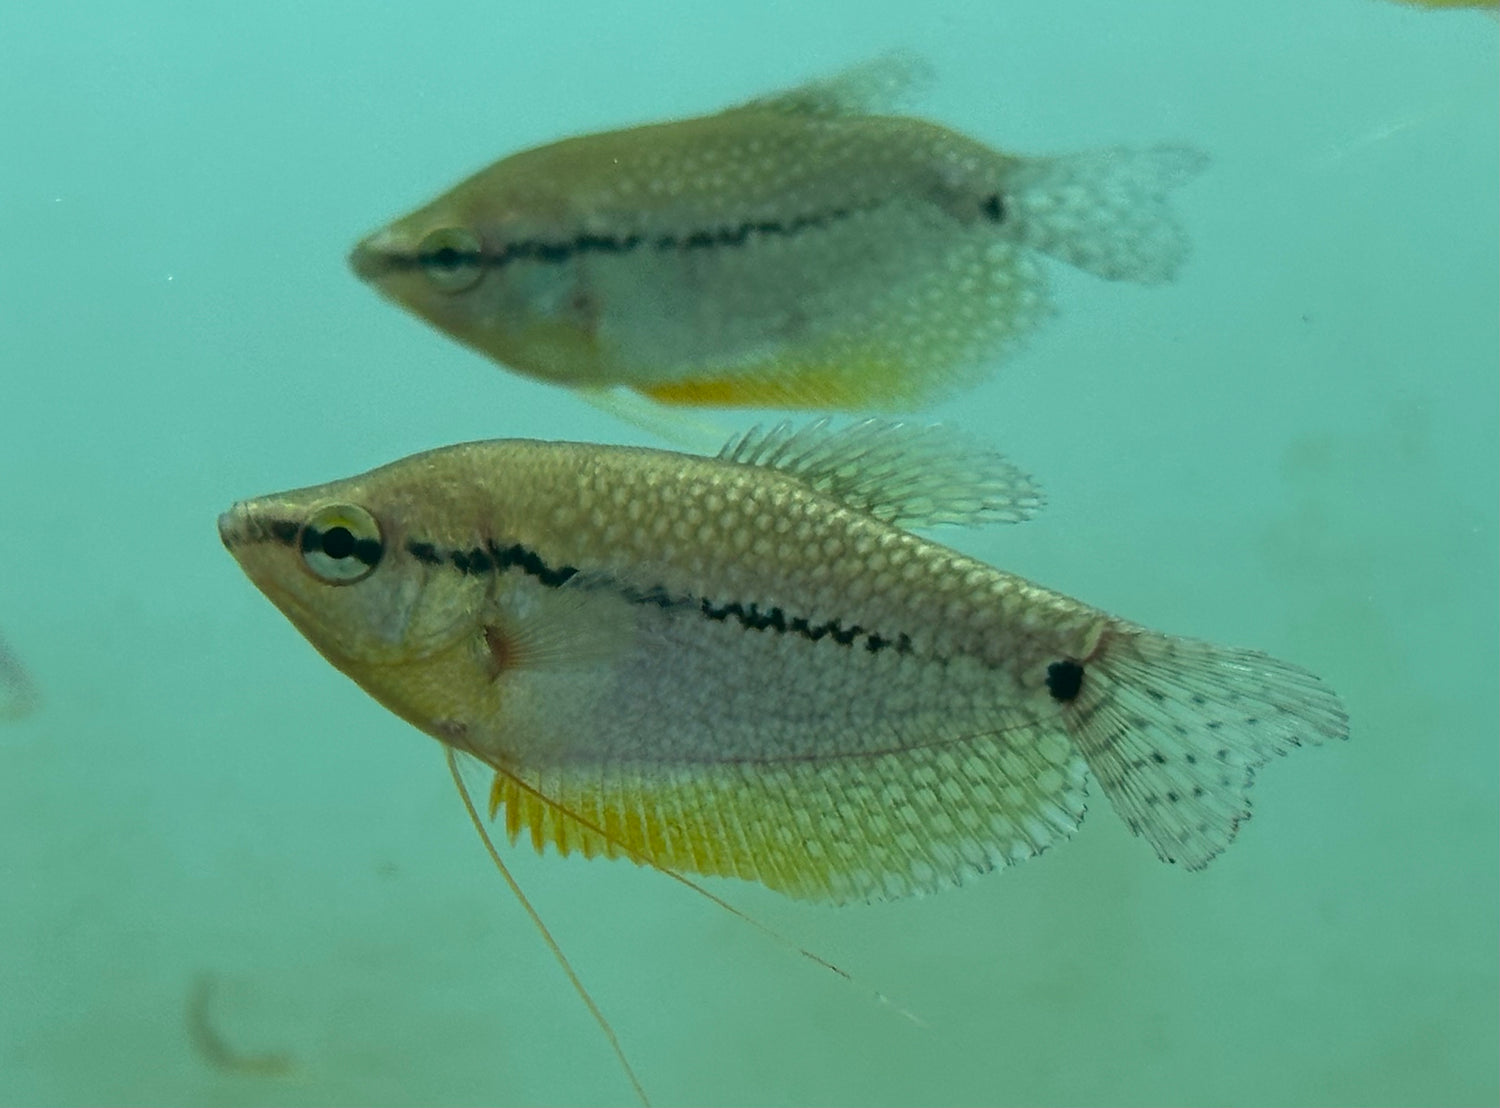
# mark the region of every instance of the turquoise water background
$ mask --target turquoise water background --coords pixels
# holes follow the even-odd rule
[[[35,716],[0,728],[0,1102],[204,1104],[630,1103],[630,1089],[603,1039],[475,841],[434,743],[384,711],[319,658],[219,547],[215,517],[235,499],[348,475],[423,448],[502,435],[650,441],[562,392],[500,371],[376,298],[343,265],[353,240],[505,152],[577,132],[709,110],[904,46],[927,55],[939,76],[919,110],[1008,150],[1043,153],[1174,139],[1205,147],[1214,165],[1175,197],[1196,248],[1176,285],[1146,291],[1050,266],[1059,314],[989,382],[934,411],[999,445],[1043,480],[1050,507],[1026,526],[944,536],[992,562],[1156,628],[1267,650],[1319,672],[1347,698],[1353,740],[1282,759],[1261,773],[1254,818],[1225,857],[1199,875],[1159,864],[1098,797],[1080,835],[1045,857],[934,898],[838,910],[792,903],[751,885],[711,883],[746,912],[855,973],[853,988],[659,875],[624,864],[506,854],[660,1103],[1495,1104],[1497,1073],[1497,28],[1483,13],[1418,11],[1373,0],[750,4],[6,3],[0,21],[0,632],[32,671],[44,700]],[[212,1065],[186,1029],[194,982],[212,982],[211,1025],[235,1051],[289,1053],[292,1072],[269,1078]],[[920,1015],[918,1027],[869,998],[874,988]]]

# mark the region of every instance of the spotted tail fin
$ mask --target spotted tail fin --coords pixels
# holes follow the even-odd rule
[[[1300,745],[1348,737],[1347,718],[1339,698],[1313,674],[1254,651],[1229,649],[1126,627],[1106,633],[1091,659],[1085,660],[1079,696],[1071,703],[1069,726],[1090,768],[1131,832],[1147,838],[1161,859],[1191,869],[1201,869],[1227,847],[1250,812],[1249,794],[1256,768]]]
[[[1166,145],[1143,149],[1114,148],[1058,157],[1017,159],[1009,163],[1003,185],[1004,203],[1022,243],[1106,279],[1157,285],[1172,280],[1188,254],[1189,240],[1168,206],[1167,193],[1204,169],[1208,156],[1191,147]]]

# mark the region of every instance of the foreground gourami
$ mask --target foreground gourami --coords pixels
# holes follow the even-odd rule
[[[646,449],[517,440],[465,444],[415,456],[347,480],[238,504],[219,521],[222,539],[250,577],[326,658],[399,716],[493,770],[492,810],[503,809],[507,832],[570,851],[628,857],[669,871],[740,876],[796,896],[842,902],[930,891],[1035,854],[1079,826],[1090,774],[1128,825],[1165,859],[1198,869],[1226,847],[1247,815],[1254,769],[1291,747],[1347,734],[1339,699],[1307,671],[1260,654],[1161,635],[971,559],[905,529],[939,523],[1024,518],[1040,503],[1034,487],[1005,461],[936,430],[870,422],[834,433],[822,425],[749,434],[710,458]]]
[[[1039,252],[1108,279],[1160,284],[1175,276],[1188,245],[1166,205],[1166,193],[1200,169],[1204,156],[1188,147],[1115,148],[1057,157],[1010,156],[933,122],[888,113],[916,70],[896,57],[710,115],[573,138],[508,156],[356,245],[352,269],[382,293],[455,339],[522,373],[598,394],[619,385],[669,405],[910,410],[978,377],[1049,311]]]

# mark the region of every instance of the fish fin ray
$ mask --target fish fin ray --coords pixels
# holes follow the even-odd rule
[[[1008,164],[1003,186],[1006,207],[1021,242],[1102,278],[1160,285],[1173,279],[1189,253],[1189,238],[1168,206],[1168,193],[1206,168],[1208,156],[1190,145],[1161,145],[1144,149],[1117,147],[1064,156],[1017,159]]]
[[[913,411],[982,380],[996,363],[1051,313],[1043,269],[1013,242],[965,235],[950,242],[945,262],[910,272],[866,272],[867,286],[836,305],[809,306],[812,332],[750,359],[703,368],[697,374],[636,387],[648,397],[663,404],[726,407],[749,407],[832,411]],[[819,328],[822,319],[838,319],[837,327]]]
[[[755,98],[728,111],[765,111],[818,118],[829,118],[891,112],[909,102],[914,95],[929,87],[933,80],[932,66],[924,59],[911,51],[893,51],[825,77],[812,80],[795,87]]]
[[[634,613],[607,576],[595,573],[577,573],[556,587],[535,587],[524,581],[502,599],[491,601],[481,622],[496,673],[521,668],[555,670],[590,666],[615,660],[631,646],[636,631]],[[616,611],[601,612],[600,604],[614,605]]]
[[[1349,721],[1337,696],[1312,673],[1254,651],[1230,649],[1128,627],[1107,632],[1090,660],[1084,661],[1084,692],[1068,708],[1076,741],[1104,792],[1133,833],[1147,838],[1162,860],[1200,870],[1227,847],[1251,811],[1249,792],[1257,769],[1273,758],[1305,743],[1347,738]]]
[[[535,804],[550,807],[585,833],[588,838],[579,837],[579,850],[586,857],[592,857],[611,842],[618,848],[615,856],[627,857],[641,865],[646,865],[718,906],[779,944],[854,985],[861,984],[852,974],[825,958],[801,946],[778,931],[746,913],[681,872],[663,865],[659,859],[632,850],[625,844],[612,838],[597,824],[502,770],[493,770],[489,797],[489,816],[493,820],[501,806],[505,807],[507,818],[507,834],[513,844],[518,834],[510,830],[511,814],[526,805],[527,796]],[[918,1026],[926,1026],[920,1018],[879,991],[871,989],[870,993],[875,1000]],[[467,760],[489,772],[490,767],[467,755]]]
[[[724,440],[724,433],[718,426],[656,401],[643,394],[616,387],[612,388],[581,388],[573,390],[579,397],[596,408],[691,452],[707,453]]]
[[[491,794],[491,813],[505,809],[505,826],[513,841],[526,832],[536,848],[626,858],[664,870],[754,880],[792,897],[839,903],[925,894],[1033,855],[1075,830],[1084,814],[1086,768],[1057,723],[1009,713],[981,732],[948,733],[935,724],[920,744],[859,756],[647,767],[625,765],[511,770],[496,775]]]
[[[921,425],[873,419],[834,429],[827,418],[798,427],[784,421],[764,430],[758,426],[728,441],[717,455],[721,460],[782,470],[844,505],[901,527],[920,528],[949,523],[976,525],[993,521],[1020,522],[1033,516],[1046,501],[1034,480],[995,450],[944,425]]]

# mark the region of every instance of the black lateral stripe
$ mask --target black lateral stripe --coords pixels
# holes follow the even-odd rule
[[[249,523],[246,539],[250,541],[273,541],[289,547],[298,547],[304,552],[325,551],[325,541],[330,534],[339,534],[345,547],[337,552],[327,551],[333,557],[353,557],[370,567],[378,564],[383,552],[381,542],[373,539],[355,539],[346,528],[336,527],[325,532],[290,519],[272,519]]]
[[[764,610],[754,603],[747,606],[734,602],[718,606],[705,598],[698,606],[705,617],[718,623],[733,619],[749,630],[770,630],[780,633],[790,632],[815,642],[827,637],[842,646],[851,646],[862,638],[867,651],[874,653],[890,648],[901,654],[911,654],[912,646],[909,636],[902,632],[893,640],[855,624],[846,628],[838,620],[816,625],[801,617],[786,618],[781,608],[774,607]]]
[[[517,567],[548,587],[559,587],[578,573],[577,568],[570,566],[550,567],[536,553],[518,544],[502,547],[493,542],[465,550],[442,550],[431,543],[410,539],[405,546],[407,553],[420,563],[431,567],[450,566],[466,576],[480,576]]]
[[[417,254],[388,254],[384,260],[391,268],[416,269],[441,264],[445,270],[468,265],[497,269],[523,259],[558,265],[579,256],[594,254],[628,254],[645,244],[647,240],[639,233],[617,236],[584,233],[565,241],[523,240],[509,243],[497,252],[459,251],[447,246],[443,251]],[[824,212],[798,216],[786,221],[746,221],[734,226],[663,235],[651,240],[650,245],[658,251],[691,251],[742,246],[753,236],[776,236],[791,237],[810,230],[821,229],[850,216],[855,209],[837,208]]]
[[[912,653],[911,637],[902,632],[892,639],[856,624],[846,627],[838,619],[817,625],[802,617],[788,618],[778,605],[763,609],[759,605],[731,602],[720,606],[707,599],[696,600],[672,595],[659,585],[642,590],[624,584],[617,589],[629,603],[654,606],[666,609],[695,607],[705,617],[718,623],[733,620],[749,630],[796,634],[814,642],[827,638],[842,646],[853,646],[860,641],[870,654],[890,649],[902,655]],[[560,587],[578,574],[573,566],[551,567],[536,553],[518,543],[505,547],[489,541],[484,548],[444,551],[427,542],[407,541],[406,551],[423,564],[435,567],[450,566],[465,575],[479,575],[517,568],[546,587]]]
[[[735,602],[719,605],[710,600],[674,596],[658,585],[643,590],[620,584],[617,589],[629,603],[654,606],[664,609],[695,608],[705,617],[718,623],[733,620],[748,630],[795,634],[815,643],[825,638],[845,647],[861,643],[872,654],[888,649],[902,655],[913,653],[912,639],[904,632],[891,638],[856,624],[846,627],[838,619],[815,625],[803,617],[787,617],[779,605],[763,609],[758,605]],[[404,548],[417,562],[430,567],[450,567],[467,576],[480,576],[516,568],[548,587],[560,587],[578,574],[576,566],[551,567],[535,552],[518,543],[503,547],[493,542],[466,550],[443,550],[428,541],[408,540]],[[304,535],[300,525],[290,520],[269,520],[257,526],[258,537],[294,547]],[[368,540],[357,543],[354,556],[369,566],[379,562],[379,544]]]
[[[488,553],[497,571],[502,572],[511,567],[517,567],[547,587],[559,587],[579,572],[575,567],[565,565],[555,569],[549,566],[534,552],[518,544],[502,549],[492,542],[487,544]]]

